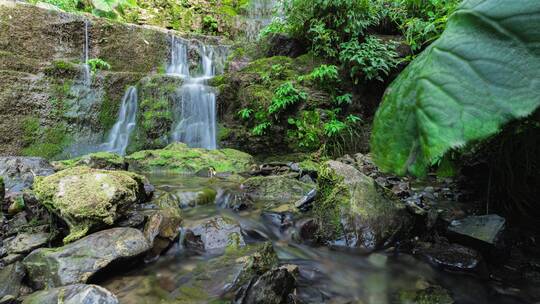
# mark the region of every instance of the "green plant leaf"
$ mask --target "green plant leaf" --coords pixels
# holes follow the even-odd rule
[[[503,0],[469,0],[464,2],[449,19],[447,28],[441,37],[412,62],[390,86],[375,118],[371,145],[375,161],[383,170],[403,174],[424,175],[428,167],[439,161],[449,149],[461,147],[472,141],[482,140],[496,133],[509,121],[527,116],[540,106],[540,2],[536,0],[507,1]]]

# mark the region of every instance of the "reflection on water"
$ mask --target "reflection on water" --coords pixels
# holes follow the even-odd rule
[[[332,250],[325,247],[316,248],[296,243],[291,240],[291,229],[281,229],[272,225],[270,221],[262,220],[261,213],[262,206],[255,201],[254,207],[247,211],[236,213],[218,207],[216,203],[188,208],[183,211],[186,226],[190,226],[215,216],[220,215],[237,220],[247,236],[248,249],[254,244],[266,238],[272,241],[275,250],[282,264],[293,264],[299,267],[300,275],[297,295],[306,303],[366,303],[373,304],[408,303],[406,295],[411,292],[436,288],[438,284],[447,289],[456,303],[524,303],[516,299],[496,293],[494,288],[479,279],[469,275],[455,274],[437,270],[407,254],[398,254],[392,251],[369,254]],[[216,255],[195,255],[186,251],[177,244],[167,254],[155,262],[112,278],[101,284],[116,294],[122,303],[131,304],[154,303],[208,303],[208,299],[219,300],[231,300],[232,295],[229,289],[241,269],[238,256]],[[217,191],[216,201],[223,200],[232,192],[241,197],[243,191],[238,183],[225,180],[183,176],[149,176],[150,181],[156,186],[156,194],[188,192],[206,188],[211,188]],[[446,303],[443,297],[440,303]]]

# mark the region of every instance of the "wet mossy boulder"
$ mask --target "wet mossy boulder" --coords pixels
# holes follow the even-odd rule
[[[37,292],[30,295],[24,299],[23,304],[56,304],[60,303],[65,304],[95,303],[104,304],[119,304],[118,300],[114,294],[104,288],[96,285],[76,284],[73,285],[65,286]]]
[[[278,175],[274,176],[258,176],[250,178],[243,182],[243,188],[250,196],[255,201],[260,201],[270,206],[284,204],[293,204],[302,198],[314,188],[314,186],[300,181],[294,178],[289,177],[285,175]]]
[[[253,157],[246,153],[232,149],[225,149],[211,150],[199,148],[191,148],[182,143],[174,143],[161,150],[149,150],[137,152],[126,157],[126,159],[131,169],[144,172],[161,171],[183,174],[194,174],[204,169],[210,168],[214,173],[239,173],[249,171],[250,167],[254,162]]]
[[[96,169],[113,170],[127,170],[128,166],[123,157],[117,154],[108,152],[97,152],[73,159],[53,162],[53,166],[58,170],[62,170],[79,166],[85,166]]]
[[[143,202],[147,199],[144,187],[144,177],[130,172],[100,170],[82,166],[64,170],[50,176],[36,179],[34,183],[34,192],[40,203],[52,212],[56,214],[66,222],[70,229],[70,233],[64,240],[65,244],[79,239],[87,234],[91,228],[98,226],[110,226],[128,209],[134,204]]]
[[[92,234],[77,241],[59,248],[44,248],[33,251],[22,261],[28,272],[28,278],[31,286],[38,289],[59,287],[71,284],[85,283],[96,273],[103,270],[114,261],[119,263],[128,259],[138,257],[150,249],[151,245],[142,232],[133,228],[113,228]]]
[[[319,196],[314,203],[313,211],[321,227],[321,237],[337,245],[373,250],[387,246],[400,237],[405,237],[413,225],[413,218],[406,210],[405,206],[388,191],[380,186],[371,178],[365,175],[352,166],[336,161],[329,161],[322,165],[319,171],[318,188]]]

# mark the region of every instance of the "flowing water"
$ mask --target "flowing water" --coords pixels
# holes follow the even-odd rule
[[[131,85],[126,91],[123,97],[117,120],[109,134],[107,142],[104,146],[106,151],[116,153],[120,155],[125,155],[126,151],[132,131],[136,128],[136,119],[138,104],[137,88]]]
[[[295,225],[276,225],[278,213],[264,211],[265,202],[255,202],[252,208],[236,213],[227,208],[244,199],[246,195],[237,183],[220,179],[183,176],[149,175],[150,182],[156,186],[155,200],[168,196],[183,206],[183,227],[191,227],[216,216],[222,216],[239,223],[248,248],[264,241],[271,241],[281,264],[293,264],[299,267],[297,295],[305,303],[352,303],[379,304],[408,303],[396,300],[400,291],[411,291],[424,290],[429,281],[449,289],[456,303],[486,304],[491,303],[525,303],[517,299],[499,293],[490,283],[472,275],[444,272],[406,254],[400,254],[390,251],[368,254],[351,251],[333,250],[326,247],[314,247],[294,241]],[[106,281],[96,282],[115,293],[122,304],[165,303],[226,303],[234,297],[229,288],[242,267],[239,263],[243,258],[226,259],[227,253],[220,252],[194,253],[177,244],[165,255],[145,266],[114,276]],[[212,187],[217,193],[216,199],[211,204],[197,205],[182,204],[183,200],[189,200],[190,194]]]
[[[183,85],[178,89],[175,107],[175,122],[170,139],[174,142],[183,142],[192,147],[211,149],[217,149],[217,124],[216,101],[216,91],[206,83],[217,74],[222,72],[222,66],[226,56],[226,52],[223,48],[196,43],[196,52],[200,58],[199,62],[194,70],[190,70],[190,65],[188,53],[189,48],[193,47],[188,41],[176,38],[173,35],[171,49],[171,58],[170,63],[167,69],[167,73],[172,76],[182,77],[184,81]]]
[[[85,19],[84,24],[84,35],[85,39],[84,46],[83,54],[84,54],[83,75],[83,81],[86,86],[90,87],[91,85],[91,77],[90,68],[88,63],[89,59],[89,21]]]

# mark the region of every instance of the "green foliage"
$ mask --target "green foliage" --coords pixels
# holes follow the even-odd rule
[[[442,33],[446,25],[449,16],[454,12],[461,0],[400,0],[396,1],[391,1],[387,3],[388,14],[390,19],[394,21],[402,32],[413,51],[419,50],[424,46],[437,39]]]
[[[424,175],[428,167],[437,164],[448,151],[461,148],[470,143],[483,140],[499,132],[504,125],[510,121],[528,116],[540,106],[538,91],[540,80],[540,49],[537,44],[540,39],[540,8],[536,1],[519,1],[486,0],[479,6],[476,1],[467,1],[450,17],[447,29],[442,36],[414,60],[390,87],[374,120],[372,147],[375,162],[384,170],[404,174]]]
[[[348,93],[346,94],[345,94],[335,97],[334,100],[335,103],[340,106],[346,104],[351,104],[352,102],[352,94]]]
[[[92,3],[95,10],[106,13],[111,13],[122,12],[125,8],[138,6],[137,5],[137,1],[135,0],[91,0]]]
[[[206,32],[210,33],[214,33],[218,31],[218,29],[219,25],[217,20],[211,15],[207,15],[203,17],[203,28]]]
[[[272,100],[271,104],[268,109],[268,114],[274,114],[280,111],[285,109],[291,105],[307,99],[307,94],[295,88],[292,82],[286,82],[278,87],[274,93],[274,96]]]
[[[79,0],[42,0],[44,1],[38,0],[31,0],[30,2],[34,4],[38,2],[42,2],[50,4],[55,6],[62,10],[69,12],[72,12],[77,11],[80,4]]]
[[[243,108],[237,113],[240,118],[244,120],[246,120],[250,118],[252,113],[253,113],[253,110],[248,108]]]
[[[306,80],[314,82],[318,85],[317,86],[330,92],[335,91],[335,88],[340,81],[339,76],[338,67],[334,65],[329,65],[323,64],[316,68],[309,74],[304,76],[301,76],[297,79],[300,81],[304,81]]]
[[[396,44],[393,42],[384,42],[380,39],[373,36],[367,36],[364,43],[360,44],[357,40],[352,40],[341,45],[341,51],[339,55],[341,62],[350,68],[350,77],[357,83],[361,77],[369,80],[376,79],[383,82],[382,75],[388,75],[391,69],[397,66],[399,62],[398,55],[396,51]]]
[[[286,23],[280,18],[274,18],[271,23],[261,30],[259,34],[258,39],[263,39],[271,35],[272,34],[283,33],[287,32],[287,23]]]
[[[89,59],[87,63],[90,68],[91,72],[94,73],[99,70],[109,70],[111,69],[111,65],[107,62],[102,59],[98,58],[92,58],[94,59]]]
[[[254,127],[252,131],[252,134],[258,136],[265,134],[265,132],[271,125],[271,123],[269,122],[262,122]]]

